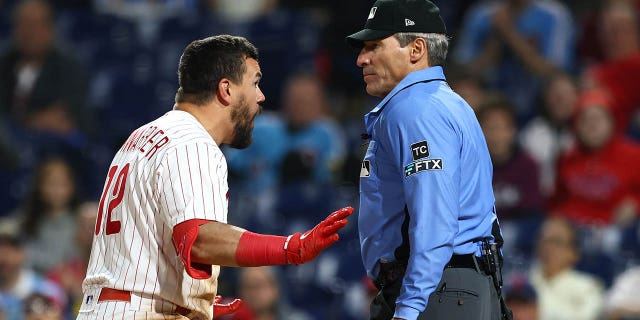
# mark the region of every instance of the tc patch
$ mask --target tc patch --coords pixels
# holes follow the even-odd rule
[[[410,146],[413,160],[415,161],[420,159],[429,157],[429,150],[427,141],[421,141],[416,143],[415,143]]]
[[[443,164],[442,159],[426,159],[421,161],[417,161],[405,166],[404,170],[405,174],[405,178],[406,178],[414,174],[422,171],[431,170],[443,170]]]
[[[370,161],[368,160],[364,160],[362,163],[360,174],[360,177],[369,177],[370,175]]]

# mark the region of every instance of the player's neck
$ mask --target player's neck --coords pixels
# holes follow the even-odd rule
[[[220,145],[227,142],[226,140],[233,131],[233,127],[229,125],[229,121],[226,114],[223,111],[223,109],[219,108],[218,109],[214,102],[206,105],[198,105],[186,102],[179,103],[174,106],[174,110],[178,110],[187,112],[194,116],[197,120],[205,129],[216,143]]]

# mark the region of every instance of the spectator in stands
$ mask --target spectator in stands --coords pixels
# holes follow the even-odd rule
[[[309,166],[314,180],[322,182],[332,179],[332,175],[340,165],[345,153],[344,136],[339,126],[331,116],[331,111],[324,86],[317,77],[307,74],[299,74],[291,77],[286,84],[284,90],[282,111],[287,123],[290,139],[290,148],[310,161]]]
[[[102,13],[115,14],[123,17],[136,19],[145,17],[148,15],[156,15],[160,17],[169,16],[192,11],[197,10],[200,1],[194,0],[163,0],[159,1],[153,0],[93,0],[95,9],[97,12]]]
[[[299,74],[290,78],[284,88],[282,112],[286,122],[288,138],[287,143],[288,147],[278,168],[280,184],[279,192],[276,204],[276,211],[289,220],[290,228],[295,228],[297,223],[305,227],[323,211],[331,207],[334,200],[334,184],[346,153],[345,138],[341,128],[332,117],[324,86],[317,77],[306,74]],[[304,216],[298,213],[305,212]]]
[[[74,172],[67,162],[61,158],[50,158],[42,162],[36,170],[30,192],[24,203],[12,216],[13,221],[19,226],[21,234],[25,235],[26,245],[30,265],[39,273],[43,275],[53,267],[66,260],[72,256],[74,249],[73,245],[76,226],[75,217],[77,206],[77,198]]]
[[[276,270],[272,267],[256,267],[254,268],[245,268],[240,271],[239,280],[238,279],[239,287],[238,291],[240,297],[244,303],[240,310],[230,317],[231,320],[311,320],[309,315],[288,305],[285,298],[282,293],[281,286],[276,275]]]
[[[532,253],[534,244],[530,236],[531,231],[538,227],[541,220],[542,198],[539,186],[539,171],[537,165],[530,155],[518,145],[516,118],[511,104],[505,98],[487,101],[480,106],[477,116],[485,136],[493,165],[493,186],[495,198],[495,208],[500,219],[503,232],[509,243],[509,254],[516,254],[530,257]]]
[[[65,295],[61,288],[49,281],[44,279],[38,275],[31,269],[27,267],[27,257],[22,238],[18,230],[3,230],[0,234],[0,299],[3,303],[4,312],[9,320],[22,320],[24,312],[24,302],[32,293],[38,293],[53,299],[57,305],[64,306],[66,303]]]
[[[70,55],[60,49],[54,33],[56,29],[54,13],[50,3],[44,0],[19,0],[12,13],[12,36],[10,42],[0,53],[0,125],[4,140],[10,142],[1,152],[9,159],[4,161],[15,166],[0,167],[0,177],[4,182],[0,188],[0,192],[4,194],[3,209],[9,211],[15,209],[23,195],[24,185],[28,183],[28,173],[34,169],[38,160],[53,154],[64,154],[74,163],[74,167],[83,169],[92,163],[88,155],[96,153],[83,152],[91,126],[90,116],[85,104],[87,81],[80,67]],[[11,156],[11,151],[15,152],[15,156]]]
[[[515,273],[507,276],[503,290],[505,297],[506,304],[512,309],[514,319],[519,320],[540,320],[537,294],[530,282],[524,274]]]
[[[26,298],[23,305],[24,305],[23,310],[24,310],[25,320],[64,320],[63,314],[62,307],[56,304],[54,300],[47,296],[39,293],[33,293]]]
[[[640,286],[640,266],[635,266],[626,270],[617,276],[613,284],[607,293],[605,301],[605,315],[607,320],[625,320],[640,319],[640,296],[637,291]]]
[[[483,79],[478,75],[471,72],[467,66],[457,66],[449,66],[447,72],[447,81],[453,90],[461,96],[477,113],[481,105],[488,95],[487,91],[488,89],[484,83]]]
[[[330,0],[321,2],[326,6],[328,20],[321,30],[320,41],[320,48],[317,52],[317,71],[328,86],[333,98],[341,98],[349,101],[349,106],[344,108],[343,112],[353,112],[357,114],[358,124],[362,125],[362,114],[360,109],[367,104],[365,100],[366,94],[363,94],[362,85],[362,70],[353,63],[354,55],[353,49],[345,45],[344,39],[341,35],[349,34],[361,27],[364,22],[362,17],[356,14],[349,14],[356,12],[366,12],[374,1],[352,1]]]
[[[640,203],[640,170],[632,170],[638,167],[637,161],[640,157],[640,145],[626,139],[614,129],[616,125],[611,110],[611,97],[607,92],[600,90],[591,90],[580,94],[575,114],[574,125],[576,140],[576,146],[568,153],[562,156],[559,161],[557,184],[551,200],[551,212],[567,217],[575,223],[600,226],[615,224],[628,227],[637,217]]]
[[[85,277],[91,250],[95,224],[98,210],[98,203],[93,201],[88,201],[79,205],[76,220],[76,232],[73,244],[73,256],[63,261],[52,269],[47,275],[47,278],[60,286],[66,292],[69,303],[69,310],[64,310],[70,317],[75,319],[81,304],[83,296],[82,289],[82,283]]]
[[[608,0],[600,12],[598,36],[605,60],[592,66],[584,72],[582,79],[584,87],[601,87],[611,92],[613,98],[611,106],[617,125],[617,131],[624,133],[628,131],[631,124],[635,130],[640,130],[640,122],[632,123],[640,105],[640,25],[638,21],[638,11],[634,6],[632,1],[618,1]]]
[[[601,48],[604,60],[614,60],[624,58],[638,53],[640,49],[639,35],[637,14],[640,7],[635,1],[623,0],[606,0],[601,2],[601,8],[598,10],[600,14],[598,22],[597,41]]]
[[[536,161],[540,169],[540,183],[543,196],[548,197],[553,190],[556,173],[557,161],[560,155],[567,151],[573,144],[573,134],[571,126],[571,121],[578,94],[576,85],[571,77],[564,73],[557,73],[546,79],[540,103],[540,113],[520,131],[520,140],[523,147]]]
[[[515,115],[511,105],[507,100],[502,99],[493,101],[489,101],[480,107],[478,118],[486,139],[494,169],[493,186],[496,199],[496,209],[502,221],[541,215],[542,201],[538,181],[538,167],[529,154],[519,147],[517,136],[517,125]]]
[[[63,138],[66,142],[77,143],[79,131],[86,123],[87,116],[84,104],[86,82],[78,65],[67,55],[56,48],[54,16],[51,6],[44,0],[24,0],[18,4],[14,14],[13,33],[13,42],[9,49],[0,56],[0,91],[0,111],[3,117],[10,119],[22,129],[32,130]]]
[[[278,8],[279,0],[207,0],[206,2],[212,11],[218,12],[220,16],[228,22],[235,23],[241,22],[240,23],[252,21]]]
[[[114,15],[120,18],[132,21],[137,24],[139,38],[146,44],[153,44],[157,37],[162,36],[158,33],[161,22],[172,17],[183,16],[190,16],[191,19],[198,12],[200,0],[163,0],[159,1],[155,0],[92,0],[96,12],[104,14]]]
[[[571,14],[562,3],[555,1],[519,0],[481,1],[467,13],[454,54],[454,61],[468,66],[471,71],[482,74],[491,86],[510,96],[514,103],[519,124],[522,125],[532,118],[535,113],[535,98],[538,94],[541,77],[547,76],[558,70],[570,70],[573,64],[574,46],[574,33]]]
[[[582,320],[597,319],[601,311],[603,302],[603,289],[600,283],[593,277],[587,274],[574,270],[579,258],[579,248],[574,227],[568,220],[558,217],[551,217],[543,223],[538,241],[538,247],[537,256],[539,264],[534,266],[531,271],[531,281],[537,293],[540,310],[540,320],[562,320],[567,319]]]

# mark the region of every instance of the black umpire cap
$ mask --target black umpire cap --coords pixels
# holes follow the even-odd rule
[[[438,7],[430,1],[426,0],[378,0],[373,5],[370,11],[363,30],[346,37],[347,43],[351,46],[357,48],[363,47],[365,41],[383,39],[396,33],[401,32],[435,33],[446,34],[446,28]]]

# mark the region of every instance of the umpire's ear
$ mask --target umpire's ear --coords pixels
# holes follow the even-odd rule
[[[231,80],[227,79],[228,78],[224,78],[219,81],[217,89],[217,96],[219,101],[225,106],[231,104],[231,84],[232,84]]]
[[[409,58],[411,63],[420,63],[421,61],[425,61],[428,63],[428,47],[426,42],[424,38],[419,37],[413,41],[409,44],[407,46],[409,50]],[[427,59],[423,60],[426,56]]]

